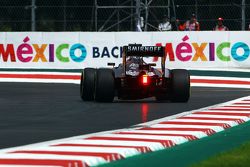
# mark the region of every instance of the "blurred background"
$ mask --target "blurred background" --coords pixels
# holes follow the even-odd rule
[[[168,16],[173,26],[174,31],[176,28],[176,18],[183,22],[190,18],[193,13],[195,14],[200,25],[201,30],[212,30],[216,23],[217,18],[220,17],[224,18],[224,24],[231,30],[243,30],[247,29],[250,22],[250,2],[245,0],[52,0],[48,1],[42,0],[0,0],[0,31],[135,31],[136,25],[139,21],[143,24],[142,31],[157,31],[158,24],[160,23],[165,15]]]

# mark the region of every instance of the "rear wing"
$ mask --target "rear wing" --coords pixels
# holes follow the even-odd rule
[[[147,57],[161,57],[161,69],[164,77],[165,73],[165,59],[166,61],[165,54],[165,47],[159,46],[143,46],[140,44],[130,44],[127,46],[123,46],[123,50],[122,54],[123,60],[123,65],[124,69],[123,70],[125,75],[126,71],[126,57],[129,56]]]
[[[164,57],[165,52],[164,51],[164,47],[160,46],[150,46],[134,45],[127,45],[129,46],[124,46],[123,49],[125,55],[127,56],[131,56],[148,57]]]

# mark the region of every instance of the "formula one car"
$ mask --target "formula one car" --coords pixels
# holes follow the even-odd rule
[[[174,69],[172,70],[165,68],[165,48],[160,46],[144,46],[136,44],[126,46],[124,45],[122,55],[124,61],[115,68],[115,63],[108,63],[109,66],[114,66],[111,68],[100,68],[96,69],[92,68],[86,68],[82,71],[80,89],[80,95],[83,101],[111,102],[113,101],[115,96],[123,100],[133,100],[154,97],[159,101],[184,102],[188,102],[190,95],[190,76],[188,71],[183,69]],[[161,70],[154,69],[155,63],[147,63],[142,59],[145,57],[161,57]]]

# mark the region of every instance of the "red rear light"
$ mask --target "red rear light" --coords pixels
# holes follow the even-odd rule
[[[147,85],[149,85],[149,76],[147,75],[142,75],[142,84],[146,86]]]

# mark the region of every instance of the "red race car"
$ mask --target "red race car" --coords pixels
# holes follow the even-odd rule
[[[115,96],[123,100],[133,100],[154,97],[159,101],[184,102],[188,102],[190,95],[190,76],[188,71],[183,69],[174,69],[172,70],[165,68],[165,48],[160,46],[144,46],[136,44],[131,44],[127,46],[124,46],[122,56],[124,61],[116,67],[114,63],[108,63],[109,66],[113,66],[113,68],[100,68],[96,69],[92,68],[85,68],[82,72],[81,76],[80,93],[82,100],[85,101],[112,102]],[[156,63],[147,63],[142,59],[145,57],[161,57],[161,70],[155,69]]]

